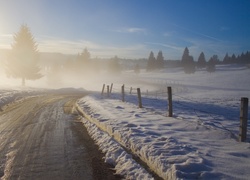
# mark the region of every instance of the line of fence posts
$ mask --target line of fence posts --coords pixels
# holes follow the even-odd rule
[[[140,88],[137,88],[138,102],[138,107],[141,108],[142,108],[142,104],[141,93]]]
[[[242,142],[246,141],[247,139],[247,130],[248,122],[247,124],[248,116],[248,98],[244,97],[241,98],[240,114],[240,118],[239,137],[239,141]],[[173,116],[173,112],[172,93],[172,89],[171,87],[167,87],[168,93],[168,117],[172,117]],[[138,107],[141,108],[142,108],[142,101],[140,88],[137,88],[138,103]],[[121,87],[122,99],[123,103],[125,100],[125,88],[124,83]],[[108,84],[107,86],[107,96],[109,97],[110,93],[111,94],[113,86],[113,82],[110,87],[110,89]],[[102,94],[103,95],[105,88],[105,84],[103,84],[102,91],[101,95]],[[132,94],[132,90],[133,88],[131,86],[130,90],[130,94]],[[148,91],[147,89],[147,93],[148,95]]]
[[[110,91],[110,95],[112,93],[113,85],[113,83],[111,83]]]
[[[103,95],[105,87],[105,84],[103,84],[101,95]]]
[[[126,101],[125,100],[125,96],[124,83],[121,87],[122,98],[122,102]]]
[[[107,97],[109,97],[112,92],[113,84],[112,82],[110,87],[108,84],[107,87]],[[101,95],[103,95],[105,90],[105,86],[107,85],[103,84],[102,91],[101,90]]]
[[[240,120],[239,137],[239,141],[242,142],[246,141],[247,137],[247,128],[248,122],[247,124],[248,114],[248,98],[243,97],[241,98],[240,115]]]
[[[171,117],[173,116],[173,112],[172,97],[172,88],[171,87],[167,87],[168,91],[168,116]]]
[[[107,85],[107,97],[109,97],[110,89],[109,90],[109,85]]]

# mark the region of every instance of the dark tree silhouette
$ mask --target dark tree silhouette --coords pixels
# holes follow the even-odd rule
[[[25,86],[25,81],[28,80],[35,80],[41,78],[42,76],[40,73],[40,68],[38,65],[38,55],[37,44],[36,44],[32,35],[27,25],[21,25],[20,29],[18,33],[14,34],[14,42],[12,45],[10,56],[6,62],[6,73],[8,77],[19,78],[23,79],[22,80],[22,85]]]
[[[76,69],[76,73],[79,75],[83,75],[83,74],[91,71],[92,70],[90,58],[91,56],[87,48],[85,48],[81,53],[77,55],[76,62],[74,63],[75,67],[74,69]]]
[[[47,76],[47,81],[48,85],[52,86],[56,86],[61,84],[62,82],[62,78],[61,76],[63,72],[63,68],[61,64],[58,63],[54,63],[50,68],[48,71]]]
[[[80,66],[78,68],[82,69],[86,69],[90,61],[90,54],[88,50],[87,49],[86,47],[82,52],[83,53],[78,54],[77,61],[78,59],[78,64],[76,65]]]
[[[134,72],[138,75],[140,73],[140,69],[139,64],[136,64],[134,70]]]
[[[237,62],[236,59],[237,61],[235,54],[233,54],[231,58],[232,63],[237,63]]]
[[[249,64],[250,62],[250,54],[248,51],[245,53],[242,52],[241,55],[237,55],[237,58],[235,54],[234,54],[230,57],[229,55],[228,57],[228,52],[225,56],[222,62],[224,63],[222,64],[233,64],[231,63],[240,64]]]
[[[182,62],[182,67],[183,65],[184,71],[185,73],[190,74],[195,72],[195,63],[192,56],[189,55],[189,51],[187,47],[184,49],[184,50],[181,62]]]
[[[217,60],[217,56],[215,54],[214,56],[210,58],[207,64],[207,66],[206,70],[211,73],[211,72],[215,72],[215,69],[217,68],[215,68]]]
[[[148,60],[147,67],[147,71],[151,71],[155,69],[156,60],[154,56],[154,54],[151,50]]]
[[[231,63],[231,59],[228,55],[228,53],[226,53],[225,57],[223,59],[223,63],[226,64]]]
[[[250,53],[247,51],[246,53],[242,53],[241,55],[237,60],[238,63],[249,64],[250,64]]]
[[[201,68],[199,69],[204,68],[206,67],[206,61],[205,56],[203,52],[202,51],[198,58],[197,64],[197,68]]]
[[[220,61],[218,57],[218,55],[213,55],[212,58],[215,64],[215,65],[220,63]]]
[[[161,69],[164,68],[164,58],[162,52],[163,51],[159,51],[156,59],[156,67],[157,69]]]
[[[186,62],[189,56],[189,51],[187,47],[184,49],[184,50],[181,61],[184,67],[184,64],[186,64]]]
[[[120,64],[119,63],[119,59],[116,55],[115,57],[110,59],[108,66],[108,69],[110,73],[115,74],[120,74],[122,69],[121,68]]]
[[[90,59],[90,54],[87,48],[85,48],[80,55],[80,60],[82,60],[84,62],[88,62]]]

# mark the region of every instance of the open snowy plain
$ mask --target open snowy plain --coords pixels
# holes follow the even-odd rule
[[[211,74],[205,71],[198,71],[194,74],[188,75],[184,74],[180,69],[169,69],[158,72],[148,73],[143,71],[131,81],[132,76],[132,72],[123,75],[122,82],[119,77],[110,81],[102,82],[109,85],[113,84],[112,94],[107,98],[107,94],[101,95],[102,84],[100,82],[98,91],[87,96],[78,101],[78,105],[85,113],[85,115],[92,121],[83,120],[84,124],[88,127],[90,133],[106,154],[106,161],[116,166],[117,172],[122,174],[129,179],[148,179],[153,178],[149,174],[132,159],[132,154],[144,161],[156,174],[165,179],[248,179],[250,175],[249,169],[250,167],[250,136],[248,136],[247,142],[238,142],[240,107],[240,101],[241,97],[250,97],[250,69],[244,66],[217,66],[217,71]],[[171,86],[173,90],[173,106],[174,116],[171,118],[167,116],[167,86]],[[141,88],[143,108],[138,108],[137,101],[136,88]],[[121,102],[121,87],[123,83],[125,86],[125,102]],[[113,145],[116,142],[122,146]],[[134,88],[130,94],[130,87]]]
[[[247,137],[247,142],[238,142],[239,131],[240,101],[241,97],[250,97],[250,69],[244,66],[222,65],[216,67],[216,72],[210,73],[201,70],[187,76],[181,69],[168,69],[157,72],[148,73],[142,70],[139,75],[135,75],[133,71],[124,73],[117,77],[94,78],[90,81],[71,80],[66,86],[71,87],[80,87],[90,91],[89,95],[78,100],[77,108],[88,118],[82,118],[83,123],[102,150],[106,154],[105,161],[114,165],[117,173],[128,179],[153,179],[152,173],[148,173],[148,167],[156,174],[164,179],[250,179],[250,136]],[[12,88],[1,88],[0,105],[17,100],[31,93],[35,94],[37,90]],[[167,86],[172,86],[173,94],[173,117],[167,117]],[[113,83],[112,92],[108,98],[106,92],[101,96],[102,84],[110,85]],[[138,108],[136,88],[140,88],[142,93],[142,102],[143,108]],[[121,102],[121,87],[124,83],[125,87],[125,102]],[[46,83],[42,80],[36,82],[35,86],[39,87]],[[148,165],[143,167],[141,161]],[[6,84],[6,79],[1,81]],[[131,86],[132,90],[130,95]]]

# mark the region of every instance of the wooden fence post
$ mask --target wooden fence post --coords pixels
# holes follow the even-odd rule
[[[102,91],[101,95],[103,95],[105,87],[105,84],[103,84]]]
[[[172,98],[172,88],[170,87],[166,88],[168,89],[168,116],[171,117],[172,117],[173,113]]]
[[[141,93],[140,88],[137,88],[138,102],[139,109],[140,108],[142,108],[142,104]]]
[[[110,95],[112,93],[113,83],[111,83],[110,91]]]
[[[109,89],[109,85],[107,85],[107,97],[109,97],[110,90]]]
[[[239,137],[239,141],[242,142],[246,141],[247,137],[247,127],[248,111],[248,98],[246,98],[242,97],[241,100],[240,115],[240,128]]]
[[[124,83],[121,88],[122,98],[122,102],[126,101],[125,100],[125,96]]]
[[[130,90],[130,94],[132,94],[132,90],[133,88],[131,86]]]

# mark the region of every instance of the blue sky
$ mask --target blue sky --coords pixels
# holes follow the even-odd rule
[[[184,49],[187,46],[196,61],[202,50],[208,60],[215,53],[222,59],[226,53],[237,55],[250,50],[250,0],[177,0],[160,0],[156,1],[150,0],[64,0],[0,0],[0,48],[10,48],[13,41],[13,34],[19,30],[21,24],[27,24],[31,30],[38,45],[39,51],[56,52],[71,54],[77,54],[87,47],[90,52],[92,57],[112,57],[116,55],[123,58],[147,58],[152,50],[157,55],[158,51],[162,50],[165,59],[180,59]]]

